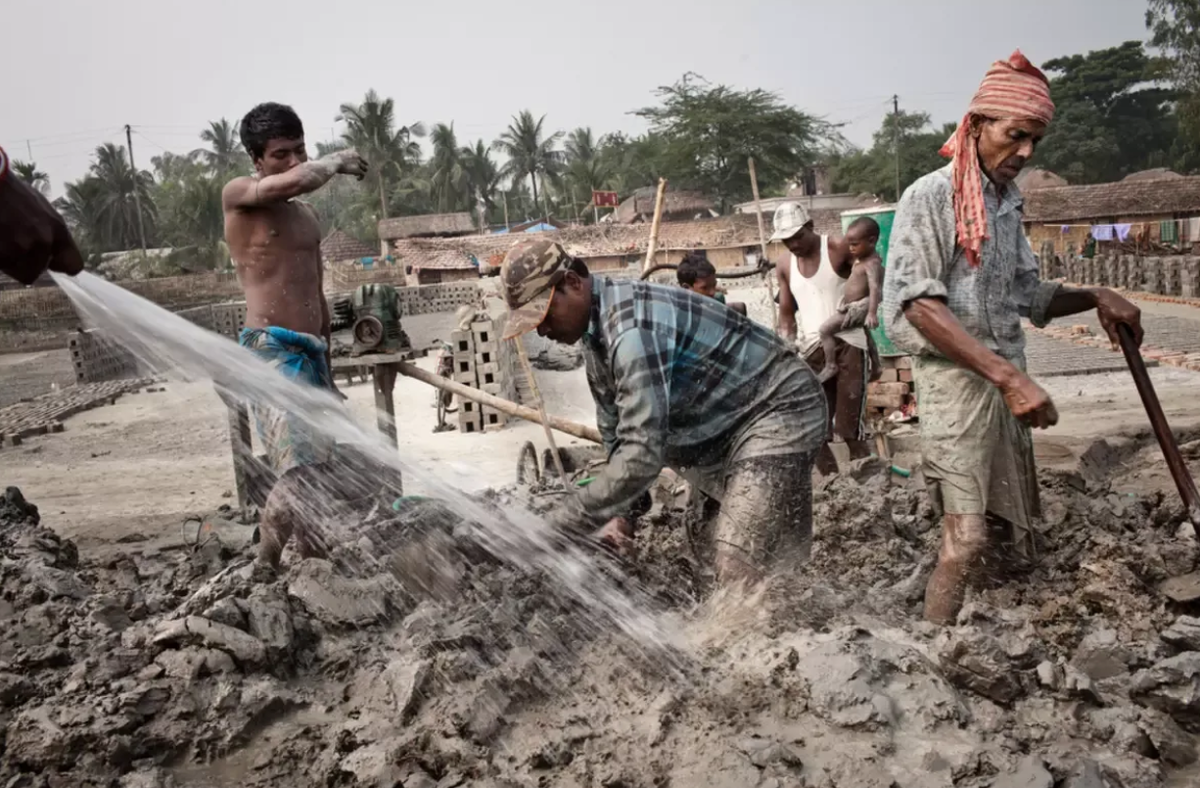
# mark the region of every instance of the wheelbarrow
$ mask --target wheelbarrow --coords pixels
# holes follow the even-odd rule
[[[1185,505],[1187,516],[1200,542],[1200,494],[1188,470],[1173,433],[1168,424],[1132,332],[1128,326],[1122,324],[1117,328],[1120,344],[1127,363],[1174,482]],[[1200,570],[1185,575],[1169,578],[1160,585],[1159,590],[1163,595],[1177,602],[1192,602],[1200,599]]]

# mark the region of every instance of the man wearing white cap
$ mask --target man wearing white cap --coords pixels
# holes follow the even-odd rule
[[[780,286],[779,309],[779,329],[785,338],[794,340],[802,356],[811,368],[818,371],[826,365],[819,329],[836,312],[853,265],[853,259],[845,239],[817,234],[807,210],[799,203],[787,202],[775,211],[773,241],[781,241],[791,254],[776,264]],[[869,371],[867,339],[862,329],[853,329],[837,335],[835,365],[838,373],[823,384],[830,418],[830,436],[838,435],[846,442],[852,460],[870,456],[870,450],[864,439],[863,419],[867,378]],[[817,456],[815,466],[824,476],[837,472],[837,465],[829,446],[825,445]]]

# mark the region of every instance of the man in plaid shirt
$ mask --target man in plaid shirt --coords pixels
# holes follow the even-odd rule
[[[550,519],[570,529],[593,528],[622,516],[668,466],[722,505],[712,532],[716,573],[720,582],[757,580],[771,554],[791,545],[805,558],[811,543],[811,474],[814,455],[825,439],[826,405],[822,390],[808,367],[775,334],[715,301],[680,288],[591,276],[581,260],[571,258],[559,244],[543,240],[514,247],[503,264],[501,278],[509,313],[505,339],[532,331],[566,345],[581,342],[608,463],[592,484],[578,490]],[[611,542],[628,538],[606,526],[600,535]]]

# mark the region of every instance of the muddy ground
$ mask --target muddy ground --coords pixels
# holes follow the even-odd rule
[[[475,523],[425,501],[402,513],[346,519],[332,559],[300,561],[289,553],[278,576],[253,568],[249,525],[228,524],[232,479],[224,411],[208,385],[179,383],[70,418],[66,430],[0,453],[0,485],[16,484],[40,512],[11,490],[0,504],[0,787],[224,788],[228,786],[795,786],[805,788],[1149,788],[1200,785],[1200,606],[1176,606],[1156,592],[1162,579],[1194,568],[1197,551],[1127,375],[1045,379],[1064,419],[1036,440],[1045,515],[1041,561],[1027,576],[990,578],[974,591],[956,627],[941,629],[920,621],[920,599],[936,548],[936,532],[921,485],[865,465],[816,486],[815,554],[807,567],[779,567],[766,588],[748,598],[713,594],[668,478],[641,527],[636,558],[621,562],[586,549],[587,558],[532,557],[487,538],[529,490],[512,488],[518,447],[529,439],[543,447],[540,427],[523,423],[488,435],[434,434],[430,390],[404,378],[397,386],[401,456],[464,494]],[[1200,423],[1193,372],[1152,370],[1170,422],[1179,430],[1194,474],[1200,475]],[[586,422],[594,418],[581,370],[540,373],[551,412]],[[370,385],[345,388],[356,419],[374,423]],[[61,373],[48,355],[5,362],[40,371],[31,391]],[[195,548],[192,513],[216,525],[217,536]]]
[[[472,524],[430,502],[353,523],[330,561],[291,559],[277,576],[255,569],[239,528],[196,549],[161,549],[134,541],[99,560],[80,551],[10,489],[0,513],[0,786],[23,786],[629,786],[996,787],[1133,788],[1196,784],[1200,720],[1200,617],[1200,609],[1172,605],[1154,591],[1162,579],[1193,569],[1197,552],[1173,495],[1123,491],[1129,468],[1147,469],[1161,461],[1145,437],[1095,443],[1074,470],[1042,473],[1044,523],[1041,561],[1027,577],[990,579],[974,592],[956,627],[941,629],[920,622],[920,598],[937,542],[925,493],[868,463],[818,486],[814,559],[803,569],[785,567],[754,597],[711,596],[669,480],[661,485],[638,538],[638,557],[623,564],[599,555],[578,564],[622,588],[650,618],[636,622],[600,598],[595,580],[572,590],[552,573],[519,568],[483,547]],[[487,518],[502,516],[523,489],[479,494]],[[1190,457],[1200,458],[1199,434],[1182,434]],[[634,638],[619,623],[644,627]]]

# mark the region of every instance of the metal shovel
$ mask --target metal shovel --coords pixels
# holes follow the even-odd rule
[[[1174,482],[1187,510],[1187,515],[1200,542],[1200,495],[1181,454],[1173,433],[1169,427],[1131,329],[1122,323],[1117,327],[1120,344],[1127,363]],[[1167,579],[1160,587],[1160,592],[1176,602],[1190,602],[1200,599],[1200,571]]]

